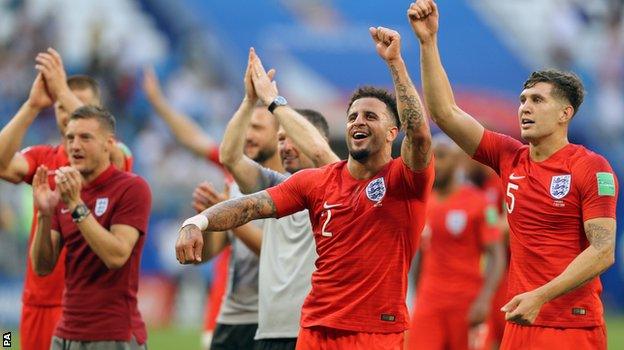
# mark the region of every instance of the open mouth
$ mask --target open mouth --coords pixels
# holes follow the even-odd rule
[[[521,124],[522,126],[526,126],[531,125],[535,123],[533,120],[526,118],[522,118],[521,120]]]
[[[73,158],[71,159],[78,160],[83,160],[84,158],[84,156],[82,155],[77,154],[73,154],[71,157]]]
[[[367,133],[359,131],[357,131],[352,134],[352,138],[354,138],[356,140],[361,140],[367,138],[369,135]]]

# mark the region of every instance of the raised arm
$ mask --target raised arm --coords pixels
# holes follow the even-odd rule
[[[181,264],[198,263],[202,262],[202,252],[204,243],[202,232],[209,231],[225,231],[245,224],[252,220],[273,217],[276,215],[276,208],[272,199],[266,191],[262,191],[257,193],[225,201],[220,203],[185,221],[180,229],[178,238],[176,244],[176,257]]]
[[[468,114],[459,108],[456,104],[450,82],[442,65],[437,45],[437,35],[439,14],[434,0],[416,0],[407,11],[408,18],[413,30],[420,42],[421,66],[421,77],[425,104],[433,121],[467,153],[471,156],[476,152],[484,131],[483,126]]]
[[[37,226],[30,249],[30,255],[31,263],[36,274],[42,276],[51,273],[57,263],[62,244],[59,232],[52,230],[51,226],[52,218],[59,200],[59,193],[51,190],[48,183],[48,169],[42,166],[37,169],[32,183],[33,191],[33,200],[34,204],[37,209]]]
[[[431,135],[429,126],[423,110],[419,96],[410,78],[400,52],[400,36],[398,32],[387,28],[380,27],[374,28],[370,27],[369,31],[376,45],[377,52],[384,60],[388,66],[391,73],[394,85],[401,127],[406,134],[401,147],[401,156],[406,165],[413,170],[419,170],[427,167],[431,158]]]
[[[613,264],[615,260],[615,244],[616,220],[612,218],[597,218],[584,221],[584,229],[590,245],[572,261],[562,273],[546,284],[534,290],[516,296],[500,310],[506,313],[506,319],[516,323],[525,324],[532,324],[538,315],[542,305],[577,288],[592,279],[598,276]]]
[[[313,161],[316,167],[320,167],[341,160],[331,149],[328,142],[313,124],[295,110],[286,104],[285,106],[278,107],[273,110],[273,114],[284,129],[287,135],[292,135],[291,139],[300,150]],[[266,73],[261,61],[252,48],[250,51],[250,59],[252,72],[251,77],[253,81],[253,87],[257,95],[265,106],[269,106],[279,94],[276,84],[271,81],[271,77]]]
[[[22,145],[23,139],[29,127],[40,112],[44,109],[52,106],[53,101],[46,88],[43,76],[40,72],[36,77],[33,84],[27,101],[21,107],[15,116],[4,126],[0,132],[0,178],[15,183],[21,182],[27,174],[29,167],[27,160],[22,154],[18,152]]]
[[[60,106],[64,110],[71,114],[75,110],[84,105],[84,104],[70,89],[67,83],[67,76],[63,64],[62,57],[57,51],[52,48],[48,48],[46,52],[39,53],[36,58],[36,67],[39,72],[43,74],[46,84],[51,96]]]
[[[177,141],[184,147],[195,154],[200,157],[205,158],[218,147],[216,142],[202,130],[202,128],[189,117],[177,111],[171,107],[163,94],[157,77],[152,67],[147,67],[144,71],[143,87],[150,103],[156,112],[168,126]]]

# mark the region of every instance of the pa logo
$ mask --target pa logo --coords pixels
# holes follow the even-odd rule
[[[383,177],[381,177],[371,181],[366,188],[366,194],[369,200],[374,201],[372,202],[378,203],[382,200],[386,193],[386,189]]]

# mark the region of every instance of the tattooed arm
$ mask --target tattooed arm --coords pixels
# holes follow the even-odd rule
[[[377,53],[386,61],[391,72],[394,85],[401,128],[406,134],[401,147],[401,156],[406,165],[413,170],[419,170],[427,167],[431,158],[431,135],[429,126],[423,110],[419,96],[410,78],[403,60],[400,54],[400,35],[396,31],[381,27],[370,28],[371,35],[376,44]]]
[[[569,292],[598,276],[614,263],[616,221],[612,218],[598,218],[584,221],[585,232],[590,245],[573,260],[562,273],[546,284],[534,290],[516,296],[506,305],[501,310],[506,313],[506,319],[521,324],[530,324],[534,322],[543,304]]]
[[[199,214],[207,219],[207,227],[202,231],[197,224],[187,224],[181,228],[179,234],[176,244],[176,256],[179,262],[185,264],[202,262],[202,255],[204,240],[204,234],[211,231],[224,231],[238,227],[252,220],[273,217],[276,215],[276,208],[274,202],[266,191],[262,191],[257,193],[225,201],[211,207]]]

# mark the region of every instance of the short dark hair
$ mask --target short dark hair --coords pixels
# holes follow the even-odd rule
[[[102,107],[96,106],[82,106],[74,111],[70,116],[69,120],[87,119],[95,119],[99,122],[100,126],[109,131],[113,134],[115,134],[116,124],[115,118],[109,111]]]
[[[99,83],[93,78],[89,76],[85,75],[72,75],[67,80],[67,84],[71,90],[80,90],[87,89],[91,90],[94,95],[101,104],[101,96]]]
[[[305,117],[309,122],[315,126],[324,137],[329,138],[329,128],[328,123],[325,117],[319,112],[315,110],[309,109],[295,109],[298,113]]]
[[[396,100],[393,94],[384,89],[371,86],[363,86],[358,88],[352,95],[349,102],[347,109],[347,113],[350,108],[355,101],[359,99],[368,97],[375,98],[379,100],[385,104],[389,113],[394,117],[397,127],[400,128],[401,124],[399,117]]]
[[[585,92],[581,79],[575,74],[571,72],[561,71],[554,69],[534,71],[525,82],[523,86],[524,89],[530,88],[541,82],[552,84],[552,94],[553,96],[566,99],[572,106],[575,115],[584,99]]]

